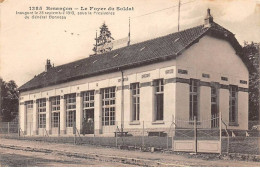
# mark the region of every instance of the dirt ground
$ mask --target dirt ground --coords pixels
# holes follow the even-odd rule
[[[114,148],[99,147],[88,145],[83,145],[61,144],[44,142],[23,140],[7,139],[0,138],[0,165],[3,166],[19,167],[24,166],[41,166],[39,167],[48,166],[62,167],[66,166],[68,167],[83,166],[87,167],[94,166],[107,166],[111,167],[120,166],[153,166],[193,166],[206,166],[237,167],[260,166],[260,162],[251,162],[231,160],[219,160],[216,155],[212,155],[210,159],[207,157],[202,158],[187,154],[183,155],[179,155],[166,153],[155,153],[135,151],[121,150]],[[133,160],[137,161],[139,162],[133,165]]]
[[[0,153],[0,166],[3,167],[98,167],[102,166],[105,167],[109,167],[113,166],[113,167],[134,166],[132,165],[127,165],[122,163],[114,162],[109,162],[99,161],[91,159],[76,158],[54,154],[36,152],[32,152],[17,150],[11,149],[1,148]]]

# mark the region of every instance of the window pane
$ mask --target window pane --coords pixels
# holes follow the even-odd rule
[[[191,80],[190,83],[190,106],[189,110],[190,112],[189,114],[190,120],[194,120],[194,116],[198,116],[196,117],[200,116],[198,114],[198,102],[199,98],[198,93],[198,82],[197,84],[196,80]]]
[[[156,98],[157,104],[157,117],[156,115],[158,121],[159,120],[163,120],[163,94],[159,94],[155,97],[158,97]]]

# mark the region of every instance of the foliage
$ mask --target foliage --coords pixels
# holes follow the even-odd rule
[[[1,107],[2,105],[1,112],[1,121],[3,121],[5,122],[13,120],[18,114],[19,100],[19,94],[18,92],[16,83],[12,80],[8,82],[6,82],[1,79],[1,100]]]
[[[253,43],[245,43],[244,47],[243,48],[244,55],[247,56],[250,61],[252,66],[253,66],[253,69],[250,70],[249,75],[249,120],[258,120],[259,118],[259,95],[260,79],[259,56],[259,44],[255,43],[251,42]]]
[[[94,44],[93,52],[94,51],[96,53],[104,53],[112,50],[112,48],[111,43],[113,39],[114,41],[114,39],[111,34],[111,33],[108,28],[106,24],[104,22],[100,28],[100,32],[99,35],[95,40],[97,44]]]

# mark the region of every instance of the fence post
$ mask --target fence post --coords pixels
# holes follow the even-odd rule
[[[18,135],[18,138],[20,138],[20,133],[19,122],[17,128],[18,132],[17,130]]]
[[[10,131],[9,129],[11,127],[9,125],[9,121],[8,123],[8,136]]]
[[[142,146],[144,149],[144,120],[143,122],[143,127],[142,140]]]
[[[167,141],[167,151],[169,147],[168,146],[168,132],[166,137]]]
[[[116,128],[116,134],[115,132],[116,140],[116,149],[118,147],[118,143],[117,139],[118,133],[117,135],[118,125]]]
[[[73,127],[74,139],[74,145],[76,145],[76,135],[75,122],[73,122]]]
[[[174,123],[173,127],[174,126],[173,130],[174,128],[174,130],[171,131],[172,135],[171,140],[171,150],[173,150],[174,145],[173,140],[175,133],[176,124],[174,122],[175,122],[174,117],[174,115],[172,115],[172,125]]]
[[[227,148],[227,154],[229,154],[229,133],[228,135]],[[228,131],[227,132],[228,134]]]
[[[95,133],[94,131],[93,141],[93,145],[95,145]]]
[[[222,154],[222,116],[220,111],[219,116],[219,125],[220,135],[219,133],[220,137],[220,154]]]
[[[195,115],[194,118],[194,135],[195,149],[195,154],[197,154],[197,119]]]

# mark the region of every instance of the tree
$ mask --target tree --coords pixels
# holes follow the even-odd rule
[[[1,104],[0,105],[1,105],[0,110],[1,108],[1,116],[0,114],[1,119],[0,121],[4,121],[5,122],[13,120],[18,114],[19,100],[19,94],[18,92],[16,83],[12,80],[8,82],[3,81],[1,78],[0,78],[1,96],[0,100]]]
[[[250,43],[245,42],[243,49],[244,55],[247,56],[253,67],[254,68],[250,69],[249,76],[249,120],[259,120],[259,97],[260,79],[259,56],[259,44],[255,43],[254,42]]]
[[[95,37],[96,44],[94,44],[94,46],[93,51],[97,54],[99,54],[111,51],[113,47],[112,43],[112,39],[113,41],[114,39],[111,35],[111,33],[108,28],[106,24],[104,22],[100,28],[100,34],[96,39]]]

